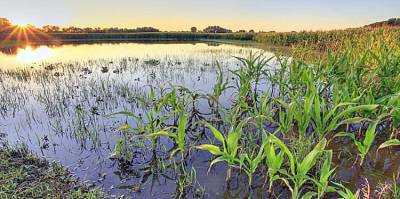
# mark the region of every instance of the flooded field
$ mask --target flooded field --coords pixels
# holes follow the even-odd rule
[[[279,111],[268,97],[287,96],[272,78],[272,72],[277,78],[283,62],[290,63],[290,58],[279,59],[271,52],[248,46],[204,42],[200,43],[120,43],[45,45],[3,50],[0,54],[0,138],[12,145],[22,144],[34,152],[51,160],[59,161],[80,178],[113,195],[124,195],[135,198],[165,198],[178,197],[201,198],[243,198],[249,196],[260,198],[289,197],[290,193],[283,183],[273,187],[274,191],[268,191],[269,181],[262,175],[255,175],[249,187],[246,172],[239,172],[239,166],[228,167],[224,162],[209,167],[214,155],[194,148],[202,144],[217,143],[219,139],[203,121],[208,122],[226,131],[245,115],[251,117],[256,127],[263,126],[267,132],[277,132],[278,137],[291,138],[289,130],[285,134],[284,126],[273,121],[263,122],[258,120],[261,115],[270,117],[280,121]],[[400,161],[398,148],[386,148],[376,152],[378,145],[372,146],[371,153],[365,157],[365,166],[361,167],[354,158],[357,151],[356,145],[342,144],[350,141],[331,137],[331,141],[326,146],[333,150],[333,161],[336,168],[335,179],[352,188],[364,185],[366,179],[373,190],[398,177]],[[262,54],[263,71],[250,74],[254,81],[247,83],[241,78],[246,71],[240,70],[245,62],[234,57],[247,57]],[[246,140],[240,150],[254,154],[261,142],[263,133],[254,128],[247,128]],[[179,138],[158,132],[181,125],[185,120],[183,146],[178,142]],[[357,123],[346,127],[354,132],[367,128]],[[261,167],[256,172],[263,173],[271,172],[268,168]],[[311,147],[305,139],[295,144]],[[298,121],[295,129],[301,129],[300,118],[293,116]],[[242,114],[235,113],[246,109],[253,110]],[[381,131],[389,131],[383,125]],[[278,77],[284,78],[285,72]],[[243,99],[242,104],[237,99]]]

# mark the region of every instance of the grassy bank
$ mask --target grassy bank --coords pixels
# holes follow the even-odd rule
[[[37,157],[23,148],[14,149],[7,147],[2,147],[0,150],[0,198],[102,198],[105,196],[101,191],[93,189],[86,185],[82,184],[64,168],[59,164],[54,162],[50,163],[43,159]]]

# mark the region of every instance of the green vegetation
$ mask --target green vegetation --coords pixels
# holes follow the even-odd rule
[[[157,41],[163,41],[167,40],[174,41],[185,41],[208,40],[252,40],[254,35],[247,33],[203,33],[181,32],[152,32],[150,33],[50,33],[46,35],[38,35],[36,39],[39,41],[51,41],[55,39],[63,41],[78,41],[97,40],[128,41],[144,41],[148,40]],[[4,39],[9,35],[6,33],[0,33],[0,39]],[[10,39],[15,41],[18,36],[19,35],[13,35]],[[36,41],[33,38],[32,41]]]
[[[249,188],[253,187],[255,178],[265,178],[269,183],[268,192],[275,197],[283,193],[275,193],[272,185],[283,187],[293,198],[308,198],[341,197],[345,198],[374,197],[377,192],[371,192],[369,188],[359,188],[354,192],[335,178],[336,165],[333,159],[337,158],[348,137],[354,143],[353,152],[347,161],[356,162],[360,156],[360,167],[367,167],[374,158],[369,154],[379,149],[398,146],[400,94],[400,53],[397,29],[368,31],[360,30],[345,32],[307,33],[290,33],[291,37],[301,41],[311,35],[317,35],[317,41],[309,40],[318,46],[320,42],[327,42],[321,46],[330,46],[332,41],[342,38],[339,48],[332,48],[331,52],[324,57],[314,62],[307,62],[295,55],[292,61],[279,57],[275,57],[279,64],[278,68],[272,70],[269,66],[271,60],[261,55],[251,55],[247,58],[237,58],[242,65],[239,69],[230,72],[236,77],[231,80],[225,79],[220,67],[217,67],[217,80],[212,93],[203,94],[180,87],[180,94],[175,93],[176,87],[171,87],[169,93],[162,93],[158,99],[152,87],[148,101],[142,104],[148,112],[147,120],[137,119],[138,127],[147,126],[139,131],[125,128],[121,130],[136,135],[141,135],[151,138],[153,150],[162,147],[159,137],[164,136],[170,137],[175,144],[172,155],[179,151],[183,154],[179,159],[183,169],[189,162],[192,149],[207,151],[211,154],[209,170],[217,163],[227,165],[227,182],[232,178],[234,172],[247,174]],[[208,99],[211,112],[205,117],[196,117],[195,104],[202,99]],[[213,139],[204,140],[198,143],[198,139],[187,138],[191,134],[201,137],[201,127],[211,134]],[[232,93],[229,106],[221,104],[221,96],[228,92]],[[397,190],[387,189],[384,194],[389,198],[398,196]],[[261,82],[272,82],[271,86],[261,87]],[[276,42],[297,43],[285,38]],[[265,39],[281,38],[277,34]],[[136,118],[141,118],[133,113],[125,113]],[[186,120],[190,114],[194,120]],[[385,140],[376,140],[377,135]],[[177,118],[179,122],[169,123]],[[364,186],[369,187],[368,180]],[[325,37],[332,38],[325,41]],[[193,126],[197,128],[187,128]]]
[[[380,43],[378,42],[371,42],[371,40],[384,40],[388,43],[393,42],[399,42],[400,28],[356,28],[354,29],[327,31],[305,32],[307,31],[299,32],[276,33],[278,32],[260,33],[256,34],[255,40],[264,43],[281,46],[293,46],[302,48],[305,47],[315,49],[321,51],[334,51],[339,50],[346,51],[350,46],[354,49],[361,47],[367,47],[363,45],[372,45]]]
[[[65,198],[103,198],[107,196],[104,193],[87,185],[81,183],[65,169],[62,166],[55,162],[50,163],[43,159],[39,158],[32,154],[25,148],[23,147],[15,149],[4,146],[0,148],[0,198]]]
[[[377,28],[384,27],[396,27],[400,26],[400,18],[391,18],[391,19],[384,21],[374,23],[364,26],[367,27]]]
[[[141,92],[131,93],[127,87],[109,86],[115,88],[120,95],[128,98],[133,108],[122,112],[112,113],[108,117],[122,117],[118,130],[120,136],[117,140],[110,158],[127,167],[141,153],[153,157],[146,163],[150,166],[140,170],[146,172],[141,182],[145,183],[147,178],[172,173],[170,178],[176,181],[176,197],[185,198],[191,189],[196,188],[201,196],[204,191],[197,180],[195,157],[203,155],[208,158],[208,173],[221,164],[226,168],[226,180],[228,185],[234,178],[244,179],[248,198],[260,191],[272,198],[361,198],[399,198],[397,169],[388,174],[380,174],[374,167],[377,152],[398,150],[400,125],[400,32],[398,28],[370,29],[366,28],[339,31],[287,33],[268,33],[255,35],[256,41],[275,45],[294,46],[291,57],[266,57],[262,54],[251,54],[246,58],[236,57],[237,68],[228,71],[223,69],[218,62],[214,64],[215,83],[209,92],[188,89],[182,85],[169,85],[165,87],[145,86]],[[131,39],[175,39],[179,40],[214,39],[254,39],[254,34],[213,34],[187,33],[88,34],[56,33],[51,35],[64,40]],[[16,192],[19,188],[12,187],[21,181],[5,174],[7,182],[0,190],[6,196],[21,193],[34,197],[43,193],[33,191],[42,190],[48,196],[54,196],[92,194],[79,189],[60,193],[60,189],[49,190],[45,184],[27,192]],[[371,188],[367,177],[352,184],[336,177],[336,172],[343,166],[343,161],[353,163],[354,169],[361,172],[378,173],[384,177]],[[92,137],[94,147],[99,145],[96,132],[88,130],[97,116],[86,115],[80,106],[75,106],[77,125],[73,125],[77,138]],[[19,73],[3,72],[11,76],[17,74],[15,79],[29,79],[33,73],[46,83],[51,73],[25,72]],[[164,67],[158,59],[143,60],[142,68]],[[12,168],[12,153],[4,147],[3,157],[5,168]],[[59,111],[55,114],[63,114],[65,108],[54,105],[48,95],[43,94],[42,98],[52,110],[55,106]],[[102,81],[99,86],[93,83],[105,99],[117,101],[122,98],[110,98]],[[100,61],[102,74],[108,73],[111,62]],[[84,73],[92,72],[87,68],[65,67]],[[309,59],[309,53],[319,49],[320,54]],[[137,64],[139,60],[125,59],[117,64],[132,62]],[[19,176],[19,170],[14,168],[11,176]],[[51,71],[56,67],[50,64],[45,70]],[[20,157],[31,159],[30,155],[16,155]],[[91,107],[92,113],[96,113],[95,107]],[[44,168],[54,170],[53,165]],[[362,185],[357,184],[363,179]]]

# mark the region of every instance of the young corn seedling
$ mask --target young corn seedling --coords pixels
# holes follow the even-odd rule
[[[269,191],[273,190],[272,189],[273,182],[279,179],[279,170],[281,169],[284,158],[285,153],[283,150],[279,150],[279,152],[277,152],[277,146],[273,142],[272,143],[268,136],[264,131],[263,133],[263,145],[266,162],[267,168],[268,166],[269,187]]]
[[[337,183],[333,183],[340,189],[337,189],[336,192],[342,197],[339,199],[359,199],[360,195],[360,190],[357,190],[354,194],[352,191],[341,184]]]
[[[364,162],[365,158],[369,151],[372,145],[375,140],[376,134],[376,129],[382,118],[386,116],[386,114],[379,116],[376,120],[369,124],[367,131],[366,129],[365,137],[363,141],[358,141],[353,133],[343,132],[339,133],[334,137],[348,137],[352,139],[357,148],[358,149],[361,160],[360,161],[360,167]]]
[[[270,142],[276,144],[287,156],[289,160],[290,167],[289,171],[282,169],[278,172],[288,177],[285,178],[281,177],[278,178],[284,182],[291,192],[294,199],[300,198],[301,193],[301,189],[305,182],[311,178],[307,174],[315,165],[318,158],[323,153],[327,143],[327,141],[324,137],[314,148],[310,153],[308,153],[302,161],[297,160],[293,154],[286,145],[286,144],[274,135],[272,133],[269,137]],[[312,195],[313,194],[307,194]]]
[[[329,132],[333,132],[335,130],[339,127],[345,124],[358,123],[363,121],[366,119],[359,117],[351,117],[353,113],[357,112],[366,111],[372,111],[376,109],[379,105],[362,105],[351,107],[346,108],[342,111],[338,113],[338,110],[344,107],[354,105],[354,103],[342,103],[337,105],[330,110],[328,110],[326,104],[325,99],[321,98],[317,95],[314,95],[314,108],[313,106],[314,111],[312,113],[312,117],[314,128],[318,135],[319,139],[324,138]]]
[[[242,135],[242,127],[252,118],[246,118],[239,123],[236,128],[232,125],[226,137],[220,131],[210,124],[206,122],[206,126],[211,130],[217,140],[222,143],[222,150],[218,146],[210,144],[205,144],[197,146],[196,145],[196,149],[209,151],[211,154],[219,156],[213,160],[210,164],[209,169],[211,169],[213,165],[219,162],[223,161],[227,162],[229,166],[237,166],[240,161],[237,156],[239,147],[239,141]]]
[[[218,99],[223,93],[226,90],[231,87],[228,86],[229,82],[226,78],[224,81],[224,77],[222,69],[218,61],[216,64],[218,70],[217,71],[217,79],[213,89],[214,93],[213,93],[215,98]]]
[[[312,180],[317,187],[317,197],[319,198],[323,198],[324,194],[328,192],[335,192],[335,188],[329,185],[330,179],[330,177],[334,174],[335,170],[335,168],[332,169],[331,167],[332,163],[332,150],[328,150],[327,152],[326,150],[326,155],[323,163],[320,169],[320,175],[319,180],[318,180],[311,178],[309,179]]]
[[[280,100],[278,100],[282,107],[279,107],[279,111],[278,126],[277,132],[281,132],[285,135],[287,135],[292,128],[293,124],[295,103],[290,103],[288,104]]]
[[[240,169],[244,169],[248,176],[248,183],[250,187],[252,185],[252,181],[253,175],[256,171],[259,165],[262,161],[264,157],[264,155],[263,151],[264,147],[262,146],[259,150],[256,156],[254,156],[254,150],[253,153],[250,157],[246,152],[245,154],[241,154],[240,157],[239,163],[240,165]]]
[[[148,100],[145,99],[145,96],[142,96],[139,100],[144,108],[149,107],[149,109],[145,113],[145,117],[140,116],[132,112],[127,111],[119,112],[110,115],[110,116],[117,115],[125,115],[134,118],[137,122],[137,124],[134,128],[130,125],[124,125],[119,128],[120,131],[128,131],[133,130],[142,135],[146,135],[158,132],[162,130],[164,125],[170,118],[170,116],[176,113],[176,110],[172,111],[167,114],[163,114],[163,110],[168,103],[169,99],[172,95],[166,95],[157,99],[155,96],[155,92],[153,88],[154,87],[150,87],[150,92],[148,96]]]
[[[297,102],[294,107],[294,119],[296,122],[298,126],[298,129],[299,135],[301,138],[305,138],[307,133],[307,130],[310,124],[312,113],[312,106],[314,99],[313,97],[306,97],[300,101],[303,101],[301,102]]]
[[[173,157],[176,153],[181,152],[182,154],[182,156],[185,151],[185,146],[186,142],[185,141],[186,133],[187,117],[184,111],[180,111],[179,118],[178,126],[176,130],[177,131],[176,133],[172,133],[168,131],[168,129],[163,130],[158,132],[149,134],[148,136],[152,138],[157,138],[162,136],[169,137],[173,139],[177,145],[176,149],[175,149],[172,151],[170,156]]]

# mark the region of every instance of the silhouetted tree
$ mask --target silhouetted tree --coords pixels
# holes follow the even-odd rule
[[[390,27],[396,26],[400,26],[400,18],[392,18],[386,21],[377,22],[372,24],[366,25],[365,27],[377,28],[387,26],[392,26]]]
[[[219,26],[209,26],[203,30],[204,32],[209,33],[231,33],[232,31],[233,30],[226,29]]]
[[[197,32],[197,28],[195,27],[191,27],[191,32],[193,33]]]
[[[57,26],[50,25],[46,25],[42,27],[42,30],[45,32],[51,33],[54,32],[60,32],[61,28]]]
[[[0,18],[0,27],[11,26],[11,25],[10,21],[6,18]]]

